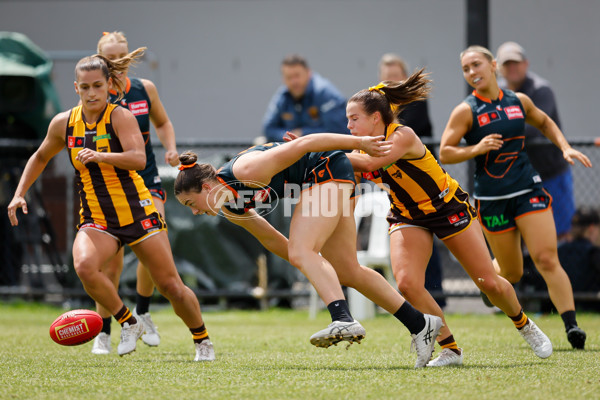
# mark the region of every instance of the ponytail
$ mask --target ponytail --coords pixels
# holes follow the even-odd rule
[[[429,73],[424,73],[424,67],[410,75],[405,81],[384,81],[375,86],[360,91],[351,97],[348,102],[355,102],[361,104],[368,116],[378,111],[381,113],[384,124],[388,125],[395,121],[399,113],[409,104],[413,102],[427,99],[431,89],[430,84]]]

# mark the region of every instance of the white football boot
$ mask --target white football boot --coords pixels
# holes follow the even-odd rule
[[[355,320],[351,322],[334,321],[326,328],[314,334],[310,337],[310,341],[314,346],[327,348],[332,345],[336,345],[342,341],[348,341],[349,345],[355,342],[360,343],[362,339],[364,339],[366,335],[366,331],[358,321]]]
[[[149,346],[158,346],[160,343],[160,335],[158,334],[158,330],[156,326],[153,322],[150,313],[148,312],[144,314],[137,314],[135,307],[132,313],[138,321],[141,320],[144,326],[144,333],[141,338],[144,343]]]
[[[450,349],[443,349],[437,357],[425,365],[428,367],[436,367],[449,366],[462,365],[463,361],[463,350],[459,348],[460,352],[460,355],[456,353]]]
[[[136,324],[131,325],[126,322],[122,325],[120,342],[118,346],[118,351],[119,357],[130,353],[136,350],[136,345],[137,341],[142,335],[144,331],[144,326],[142,321],[138,320]]]
[[[533,350],[536,355],[541,358],[546,358],[550,356],[553,351],[553,347],[551,341],[530,318],[527,323],[522,329],[518,330],[521,335]]]
[[[105,355],[110,353],[112,349],[111,346],[111,340],[110,335],[103,332],[100,332],[94,340],[93,346],[91,352],[98,355]]]
[[[204,340],[200,343],[195,343],[196,355],[194,361],[215,361],[215,354],[213,345],[210,340]]]
[[[430,361],[435,347],[436,339],[443,324],[442,319],[437,316],[426,314],[424,314],[425,326],[418,334],[411,334],[412,340],[411,347],[411,351],[414,350],[417,354],[417,359],[415,364],[415,368],[420,368],[425,367],[428,362]]]

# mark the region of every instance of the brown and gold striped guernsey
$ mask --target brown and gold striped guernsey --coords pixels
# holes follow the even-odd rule
[[[105,163],[90,163],[84,165],[76,159],[77,153],[85,147],[100,152],[122,152],[121,144],[111,124],[111,113],[118,106],[108,103],[106,109],[96,122],[92,123],[85,122],[82,112],[82,106],[75,107],[71,111],[66,132],[66,144],[70,160],[76,171],[75,181],[80,200],[80,223],[93,222],[103,226],[112,227],[122,227],[142,219],[156,211],[149,191],[136,171],[124,170]]]
[[[422,157],[414,159],[400,159],[393,163],[376,171],[363,173],[363,177],[372,181],[383,187],[390,195],[393,210],[406,218],[415,220],[437,211],[446,203],[452,199],[459,185],[438,163],[429,150],[424,145],[425,153]],[[397,124],[390,124],[386,130],[386,139],[401,125]]]

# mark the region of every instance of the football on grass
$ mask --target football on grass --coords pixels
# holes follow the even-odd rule
[[[86,309],[70,310],[61,315],[51,324],[49,332],[52,340],[61,345],[70,346],[81,345],[93,339],[100,333],[103,324],[102,317],[96,312]]]

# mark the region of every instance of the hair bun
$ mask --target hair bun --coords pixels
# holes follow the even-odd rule
[[[196,163],[198,158],[198,156],[193,152],[188,150],[180,154],[179,159],[180,163],[183,165],[192,165]]]

